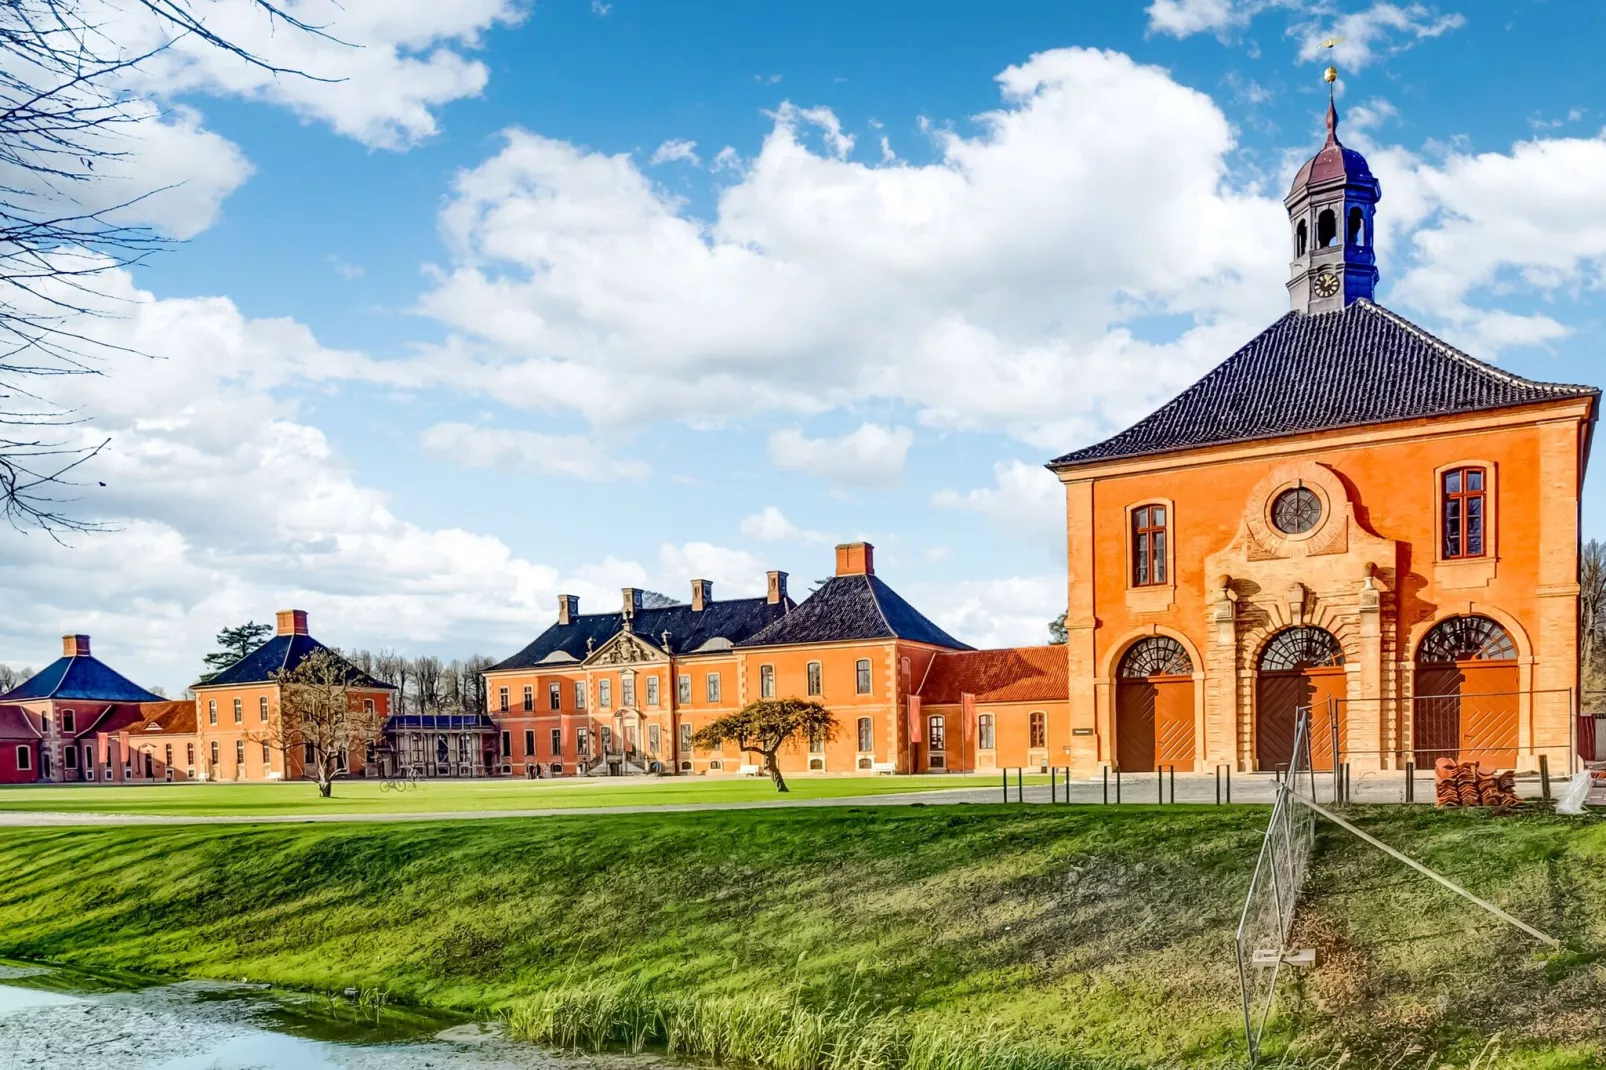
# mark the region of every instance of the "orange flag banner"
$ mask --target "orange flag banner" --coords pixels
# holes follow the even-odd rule
[[[909,738],[912,743],[922,743],[921,708],[921,700],[919,696],[911,695],[907,697],[909,724]]]

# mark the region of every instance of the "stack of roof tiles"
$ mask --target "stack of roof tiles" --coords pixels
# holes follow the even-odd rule
[[[1522,800],[1515,791],[1515,771],[1507,770],[1488,775],[1482,773],[1477,762],[1459,762],[1444,756],[1435,763],[1435,787],[1436,805],[1444,808],[1467,807],[1513,807],[1522,805]]]

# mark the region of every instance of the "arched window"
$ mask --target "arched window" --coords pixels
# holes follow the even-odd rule
[[[1297,223],[1295,235],[1296,257],[1301,257],[1306,256],[1308,240],[1308,231],[1306,222],[1302,220]]]
[[[1192,673],[1193,667],[1189,655],[1177,640],[1168,636],[1150,636],[1136,642],[1123,656],[1118,671],[1118,677],[1126,679],[1141,679],[1158,675],[1184,675]]]
[[[1043,711],[1033,711],[1030,715],[1029,723],[1030,731],[1030,749],[1041,749],[1046,747],[1046,717]]]
[[[1345,664],[1342,648],[1332,634],[1321,628],[1303,626],[1286,629],[1273,637],[1261,653],[1259,669],[1266,672],[1293,671],[1309,668],[1340,666]]]
[[[1358,246],[1364,244],[1364,215],[1361,207],[1352,207],[1348,214],[1347,237],[1347,245]]]
[[[1337,222],[1334,212],[1330,209],[1325,209],[1318,215],[1317,238],[1317,248],[1325,248],[1335,245],[1337,238]]]
[[[1452,664],[1456,662],[1473,660],[1484,661],[1513,660],[1517,657],[1514,643],[1505,629],[1492,619],[1478,616],[1457,616],[1445,619],[1428,632],[1419,646],[1416,659],[1419,664]]]

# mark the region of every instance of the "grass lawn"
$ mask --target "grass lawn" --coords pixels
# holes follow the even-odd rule
[[[383,988],[395,999],[486,1013],[504,1010],[537,1037],[558,1013],[622,1018],[630,1008],[735,1021],[742,1006],[793,1014],[848,1007],[907,1027],[970,1036],[1008,1031],[1066,1066],[1087,1058],[1134,1066],[1173,1062],[1217,1066],[1237,1052],[1241,1027],[1231,936],[1267,813],[1262,807],[1048,807],[958,806],[638,814],[445,823],[7,829],[0,833],[0,956],[177,975],[259,980],[316,989]],[[1595,949],[1606,948],[1606,824],[1536,815],[1505,817],[1394,808],[1361,816],[1368,829],[1571,945],[1568,955],[1540,956],[1530,942],[1348,836],[1325,830],[1300,925],[1324,962],[1290,988],[1275,1044],[1330,1061],[1342,1050],[1358,1065],[1391,1065],[1413,1047],[1464,1066],[1498,1033],[1510,1066],[1602,1066],[1606,1028],[1606,973]]]
[[[337,781],[332,799],[320,799],[311,782],[241,784],[221,783],[160,784],[126,787],[71,785],[0,788],[0,810],[125,813],[164,815],[235,815],[254,816],[341,813],[434,813],[588,807],[774,801],[854,797],[965,788],[1002,788],[995,776],[952,775],[788,778],[789,794],[778,794],[767,778],[602,778],[546,780],[425,780],[402,792],[382,790],[379,780]],[[1046,777],[1026,777],[1028,785],[1048,782]]]

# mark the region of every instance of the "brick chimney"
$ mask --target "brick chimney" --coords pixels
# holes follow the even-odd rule
[[[691,605],[694,612],[700,612],[706,608],[708,604],[712,602],[711,581],[704,579],[693,579],[691,583],[692,591]]]
[[[774,570],[767,572],[767,603],[776,604],[784,602],[787,596],[787,573]]]
[[[307,611],[290,609],[277,611],[277,627],[276,631],[278,635],[308,635]]]
[[[86,635],[78,635],[68,635],[63,637],[63,657],[90,656],[90,637]]]
[[[865,575],[873,575],[873,545],[867,542],[858,542],[838,545],[836,549],[836,576]]]
[[[560,593],[557,597],[558,605],[558,624],[566,626],[572,623],[573,619],[579,615],[579,600],[578,596]]]

